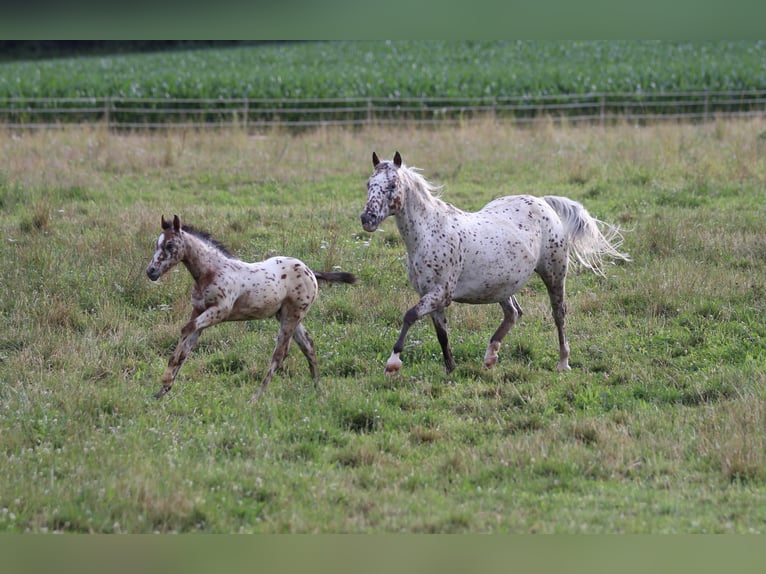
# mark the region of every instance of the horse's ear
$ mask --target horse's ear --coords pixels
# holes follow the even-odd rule
[[[402,164],[402,159],[400,153],[396,151],[393,159],[394,163],[397,168],[400,168]]]
[[[174,214],[173,225],[175,232],[179,232],[181,228],[180,220],[178,216]]]
[[[375,167],[380,163],[379,157],[377,156],[376,152],[373,151],[372,156],[372,160],[374,168]]]
[[[171,223],[164,218],[164,213],[161,218],[161,228],[164,229],[169,229],[171,225]]]

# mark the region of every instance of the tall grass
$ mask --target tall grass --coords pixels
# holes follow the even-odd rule
[[[450,128],[334,130],[252,137],[235,131],[113,135],[95,127],[0,135],[0,314],[5,326],[0,336],[0,531],[98,532],[762,532],[766,529],[765,375],[766,245],[762,197],[766,176],[762,119],[690,125],[588,127],[547,124],[524,130],[490,122]],[[555,332],[544,288],[536,277],[519,295],[524,319],[507,338],[494,372],[480,367],[485,345],[502,317],[497,306],[453,306],[448,312],[458,370],[446,377],[431,324],[422,320],[410,332],[401,378],[387,379],[382,370],[406,310],[417,298],[404,279],[404,247],[391,221],[371,235],[359,226],[372,150],[387,158],[396,150],[443,188],[443,199],[474,210],[496,196],[515,193],[560,194],[581,200],[596,217],[623,225],[632,263],[608,268],[607,279],[574,271],[568,281],[572,372],[557,375]],[[361,276],[359,286],[325,286],[306,323],[318,346],[322,387],[316,388],[295,348],[257,407],[246,402],[267,366],[277,327],[269,322],[223,324],[207,331],[184,366],[173,390],[162,402],[150,399],[188,314],[191,279],[183,268],[154,285],[143,275],[159,230],[160,214],[174,214],[209,231],[243,259],[255,260],[277,253],[293,254],[317,269],[341,268]]]

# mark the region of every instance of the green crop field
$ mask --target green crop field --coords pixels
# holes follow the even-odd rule
[[[374,112],[377,119],[449,118],[461,120],[477,105],[507,117],[534,118],[542,105],[568,104],[557,109],[556,115],[583,114],[583,105],[610,102],[617,114],[636,112],[658,114],[735,112],[748,113],[763,110],[762,86],[766,85],[766,44],[762,42],[543,41],[489,42],[402,41],[376,42],[321,42],[176,50],[154,53],[100,55],[0,62],[0,122],[46,124],[108,121],[136,126],[172,122],[318,122],[336,119],[363,121],[370,118],[372,101],[382,109]],[[447,99],[454,111],[444,108]]]
[[[371,42],[333,42],[175,51],[149,54],[59,58],[47,60],[0,63],[0,97],[87,97],[222,98],[466,97],[602,92],[665,92],[699,90],[734,90],[761,89],[766,83],[766,43],[753,41],[725,42],[580,41],[576,42],[532,41],[503,42],[379,41]]]
[[[218,532],[745,533],[766,531],[766,286],[766,208],[766,122],[762,118],[691,125],[578,127],[542,123],[526,130],[484,121],[460,127],[324,129],[291,136],[277,130],[257,137],[238,131],[115,134],[88,126],[30,133],[0,132],[0,454],[0,532]],[[556,373],[557,343],[545,289],[535,276],[519,294],[524,318],[506,339],[494,371],[481,367],[486,343],[502,317],[498,306],[453,305],[447,310],[458,369],[446,377],[431,322],[421,320],[409,333],[401,376],[387,379],[383,371],[406,309],[417,301],[404,276],[404,247],[392,220],[370,235],[359,226],[372,150],[389,159],[395,150],[442,188],[442,199],[472,211],[500,194],[562,194],[583,202],[595,217],[622,225],[632,262],[608,267],[606,279],[573,269],[567,282],[572,372]],[[242,259],[255,260],[279,253],[299,257],[315,269],[351,271],[361,277],[359,285],[325,286],[305,323],[317,343],[322,382],[315,386],[296,347],[258,405],[246,402],[266,370],[277,329],[274,321],[223,324],[205,331],[170,392],[161,402],[151,399],[189,310],[190,277],[183,268],[152,284],[144,273],[160,230],[160,217],[174,215],[212,233]]]
[[[71,97],[236,98],[463,97],[537,96],[597,92],[651,93],[699,90],[737,90],[762,89],[766,82],[766,42],[720,42],[581,41],[577,42],[529,41],[506,42],[378,41],[374,42],[333,42],[170,51],[155,54],[105,55],[0,63],[0,97]]]

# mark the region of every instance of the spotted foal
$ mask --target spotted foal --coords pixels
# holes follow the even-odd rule
[[[162,386],[154,396],[159,399],[170,390],[179,370],[204,329],[222,322],[276,317],[281,326],[268,370],[260,386],[251,398],[251,402],[257,402],[287,354],[291,339],[295,341],[307,359],[311,376],[316,379],[319,374],[314,342],[301,322],[316,299],[318,290],[317,279],[329,282],[355,283],[357,279],[353,274],[337,272],[328,273],[313,271],[300,260],[290,257],[279,256],[255,263],[248,263],[237,259],[222,245],[207,234],[181,224],[178,216],[174,216],[172,223],[161,216],[162,232],[158,239],[154,255],[146,270],[148,278],[155,281],[178,263],[183,263],[195,280],[191,295],[192,307],[191,318],[182,329],[180,338],[162,378]]]

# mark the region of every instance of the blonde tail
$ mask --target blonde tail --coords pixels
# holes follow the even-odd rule
[[[618,251],[624,241],[621,231],[619,227],[594,218],[581,203],[562,196],[544,196],[543,199],[556,211],[565,227],[569,238],[570,258],[603,277],[605,259],[613,259],[627,261],[631,260],[628,254]]]

